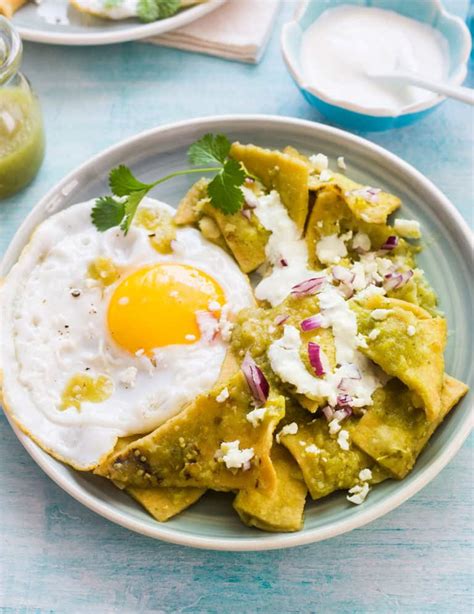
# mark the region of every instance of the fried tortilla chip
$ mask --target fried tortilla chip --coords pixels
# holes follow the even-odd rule
[[[272,370],[268,359],[267,352],[271,344],[282,336],[284,328],[282,324],[274,324],[281,318],[286,318],[284,324],[293,326],[300,331],[301,341],[301,359],[310,373],[313,373],[307,350],[308,342],[312,341],[318,343],[324,352],[332,369],[336,364],[336,360],[334,340],[332,329],[328,328],[315,329],[305,332],[300,330],[301,322],[305,319],[319,313],[319,302],[316,296],[295,297],[290,295],[284,302],[273,308],[252,307],[244,309],[237,315],[234,325],[231,343],[233,353],[243,357],[248,350],[270,381],[293,397],[310,412],[314,413],[322,403],[322,399],[311,399],[296,393],[293,386],[283,383]]]
[[[127,486],[146,487],[152,486],[209,488],[221,491],[254,488],[258,483],[263,488],[272,488],[275,484],[275,473],[270,457],[273,430],[284,414],[285,399],[272,392],[267,402],[263,421],[254,427],[246,416],[252,409],[252,399],[245,378],[239,370],[224,386],[220,385],[208,394],[200,396],[177,416],[168,421],[149,435],[133,443],[107,462],[108,477]],[[252,452],[247,468],[242,461],[242,466],[232,468],[232,460],[226,456],[222,444],[235,442],[238,437],[237,449]]]
[[[401,206],[401,202],[399,198],[389,193],[381,191],[376,191],[368,199],[366,193],[367,189],[375,190],[369,186],[364,186],[350,179],[345,175],[335,172],[330,172],[330,178],[322,180],[319,177],[319,173],[315,169],[309,158],[301,153],[293,147],[288,146],[283,149],[286,154],[296,158],[306,164],[310,173],[309,182],[309,189],[316,192],[323,187],[336,186],[350,209],[357,219],[373,224],[385,224],[389,215]]]
[[[447,414],[467,392],[468,388],[465,384],[445,374],[441,397],[442,409],[436,421],[430,423],[421,409],[414,407],[409,389],[397,379],[390,380],[384,388],[378,389],[373,396],[373,404],[352,430],[351,435],[354,443],[397,478],[402,479],[410,472],[419,454],[425,446],[431,436]]]
[[[201,200],[207,197],[207,188],[209,180],[205,178],[201,178],[195,183],[191,187],[182,199],[179,204],[175,215],[174,220],[177,225],[189,225],[196,224],[200,217],[200,208],[199,204]]]
[[[273,445],[271,457],[276,473],[276,487],[270,491],[264,491],[258,487],[250,490],[240,490],[235,499],[233,505],[239,516],[244,524],[268,531],[283,532],[299,531],[303,525],[303,517],[307,488],[298,465],[286,449],[279,445]]]
[[[361,470],[368,468],[372,471],[371,483],[377,483],[386,478],[388,474],[376,464],[374,460],[366,453],[351,443],[348,450],[342,449],[338,442],[338,435],[329,433],[328,422],[323,418],[318,418],[308,422],[306,417],[303,421],[297,421],[298,429],[297,434],[280,434],[280,441],[290,452],[300,467],[312,498],[317,499],[324,497],[335,491],[349,489],[359,482],[359,474]],[[357,419],[348,419],[341,423],[341,429],[351,431]]]
[[[261,148],[254,145],[244,145],[237,142],[232,144],[230,156],[243,163],[248,172],[258,177],[267,189],[275,189],[279,194],[282,202],[288,210],[289,215],[299,230],[303,232],[308,211],[309,190],[308,185],[309,172],[306,164],[294,156],[288,155],[280,151]]]
[[[206,489],[196,488],[163,488],[159,487],[149,488],[143,488],[127,487],[126,492],[146,509],[150,515],[160,522],[164,522],[180,513],[192,505],[200,499],[206,491]]]
[[[445,319],[438,317],[431,317],[429,313],[414,304],[395,299],[389,299],[379,296],[373,296],[360,303],[353,301],[351,305],[357,315],[359,333],[365,336],[367,347],[359,350],[377,364],[388,374],[398,378],[422,400],[418,405],[424,407],[429,422],[436,421],[442,412],[441,398],[444,376],[444,351],[447,333]],[[379,331],[378,337],[370,339],[369,335],[374,328]]]
[[[340,186],[335,183],[327,183],[317,191],[314,205],[309,216],[305,237],[308,248],[309,259],[312,266],[318,268],[324,268],[324,264],[319,261],[316,254],[316,245],[321,238],[330,235],[340,235],[350,231],[354,233],[361,232],[368,235],[373,249],[379,249],[391,235],[396,235],[394,229],[383,222],[375,223],[359,218],[351,208]],[[410,255],[410,247],[403,239],[399,239],[398,246],[392,255]],[[368,206],[366,212],[367,219],[371,216],[367,215]]]
[[[206,215],[214,220],[228,247],[234,256],[243,272],[248,273],[254,270],[264,263],[266,259],[265,247],[267,243],[270,232],[265,229],[258,219],[257,216],[250,211],[249,218],[245,217],[240,211],[234,214],[227,215],[213,207],[208,200],[203,206],[202,210]]]
[[[0,15],[4,15],[6,18],[10,19],[17,10],[26,3],[27,0],[0,0]]]
[[[124,490],[144,507],[158,521],[163,522],[178,514],[193,504],[206,492],[206,488],[188,488],[156,487],[144,488],[128,487]],[[108,464],[111,457],[115,456],[133,442],[138,440],[141,436],[131,436],[119,438],[113,451],[105,461],[95,469],[94,473],[107,478],[108,472]],[[222,364],[218,382],[225,382],[238,371],[239,367],[235,358],[231,352],[227,352],[226,356]],[[119,488],[123,488],[123,484],[115,483]]]

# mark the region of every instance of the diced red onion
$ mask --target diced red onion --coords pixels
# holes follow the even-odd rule
[[[352,412],[353,400],[351,396],[347,394],[337,395],[337,404],[338,408],[344,411],[347,415],[351,415]]]
[[[199,310],[195,312],[196,320],[202,336],[205,341],[210,342],[214,340],[218,336],[219,330],[219,323],[215,316],[211,312],[203,310]]]
[[[246,208],[242,208],[241,211],[242,216],[249,220],[250,222],[252,214],[250,209]]]
[[[300,322],[300,327],[302,331],[307,332],[322,327],[324,322],[323,318],[324,317],[320,314],[307,318]]]
[[[322,412],[328,422],[332,420],[334,416],[334,409],[328,405],[323,408],[322,407]]]
[[[355,196],[359,196],[371,202],[378,202],[378,195],[382,190],[379,188],[374,188],[370,186],[365,187],[356,189],[346,193],[349,197],[351,195]]]
[[[274,324],[278,326],[279,325],[281,325],[289,319],[289,315],[285,315],[281,314],[281,315],[276,316],[274,320]]]
[[[297,284],[291,289],[291,294],[299,297],[316,294],[323,286],[326,280],[325,277],[314,277],[316,278],[311,278]]]
[[[335,280],[346,283],[351,284],[354,280],[355,274],[347,268],[339,265],[335,265],[332,269],[332,275]]]
[[[269,395],[269,384],[260,368],[257,365],[251,356],[248,351],[242,363],[241,368],[256,404],[258,406],[264,405]]]
[[[325,371],[321,359],[321,349],[319,345],[313,342],[308,342],[308,351],[309,361],[314,370],[315,374],[320,377],[324,375]]]
[[[354,293],[354,289],[352,285],[351,284],[341,283],[338,287],[337,289],[343,296],[346,300],[350,299],[353,295]]]
[[[404,286],[413,276],[414,272],[410,269],[410,270],[400,273],[390,273],[385,275],[383,284],[384,288],[388,291],[398,289]]]
[[[386,251],[390,251],[397,247],[398,243],[398,237],[394,235],[390,235],[380,249]]]

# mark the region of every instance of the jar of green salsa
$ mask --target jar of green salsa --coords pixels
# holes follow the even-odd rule
[[[28,81],[19,71],[22,54],[22,48],[21,39],[6,19],[0,16],[0,200],[18,191],[32,180],[40,167],[44,154],[44,135],[41,111],[38,100],[32,90]]]

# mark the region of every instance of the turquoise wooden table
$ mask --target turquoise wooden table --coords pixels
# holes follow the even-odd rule
[[[435,612],[455,614],[473,611],[472,486],[472,437],[446,469],[430,485],[398,509],[366,527],[328,541],[286,551],[238,554],[192,550],[148,539],[114,525],[86,509],[58,488],[33,462],[16,439],[5,418],[0,417],[0,612],[86,614],[121,612],[317,612],[356,613]],[[41,97],[46,120],[48,147],[45,163],[34,184],[13,199],[0,204],[0,256],[30,207],[63,175],[94,154],[117,141],[158,124],[203,115],[230,113],[265,113],[287,115],[322,121],[321,117],[305,103],[288,76],[280,58],[278,38],[276,34],[260,66],[248,66],[137,43],[103,48],[80,49],[25,45],[25,69]],[[364,135],[410,162],[438,185],[472,224],[473,111],[449,101],[422,123],[398,131]],[[289,15],[291,8],[286,2],[277,23],[277,30]]]

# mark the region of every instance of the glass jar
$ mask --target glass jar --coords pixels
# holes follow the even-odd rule
[[[0,17],[0,199],[4,198],[13,194],[29,183],[35,176],[40,166],[44,156],[44,136],[42,116],[39,103],[27,80],[19,71],[22,55],[22,45],[20,37],[5,18]]]

